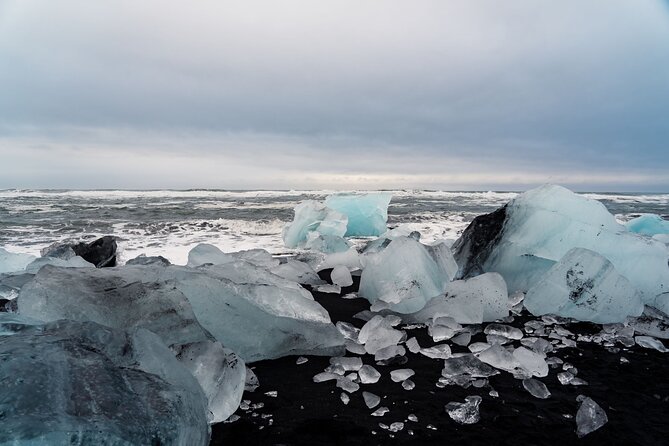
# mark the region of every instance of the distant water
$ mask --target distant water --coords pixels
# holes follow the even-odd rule
[[[112,234],[121,238],[121,260],[127,260],[141,254],[165,256],[176,264],[185,263],[189,249],[197,243],[212,243],[227,252],[261,247],[277,254],[289,252],[282,244],[281,231],[285,223],[292,220],[294,206],[301,201],[310,199],[321,200],[335,191],[226,191],[220,190],[148,191],[0,190],[0,246],[12,251],[38,254],[41,249],[55,242]],[[395,190],[389,209],[389,227],[403,224],[421,232],[423,240],[428,242],[445,238],[456,239],[475,216],[492,211],[516,196],[515,192],[456,192]],[[595,193],[583,195],[599,200],[622,222],[642,212],[669,215],[669,194],[645,194]]]

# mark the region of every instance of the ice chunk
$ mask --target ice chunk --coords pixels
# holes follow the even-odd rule
[[[338,266],[342,266],[346,267],[350,270],[360,269],[362,265],[361,264],[360,257],[356,249],[352,247],[347,251],[328,254],[316,262],[315,269],[319,271],[330,268],[334,268]]]
[[[449,358],[444,361],[444,368],[442,371],[442,375],[446,378],[451,378],[462,375],[467,375],[473,378],[485,378],[499,374],[499,371],[487,364],[486,364],[472,354],[465,354],[463,355]]]
[[[387,209],[393,194],[383,193],[368,193],[364,194],[337,194],[326,197],[325,206],[339,212],[347,217],[348,222],[345,236],[378,236],[386,232]]]
[[[290,248],[296,248],[304,245],[306,242],[310,233],[315,232],[324,236],[333,236],[342,237],[346,234],[348,221],[347,216],[321,203],[312,200],[308,200],[298,204],[295,208],[295,214],[293,222],[285,226],[282,234],[285,245]]]
[[[21,253],[16,253],[8,251],[0,246],[0,273],[18,272],[25,270],[26,267],[36,259],[36,257],[32,255]]]
[[[349,393],[353,393],[359,390],[360,386],[347,377],[338,377],[336,386]]]
[[[625,223],[625,225],[630,232],[651,236],[658,234],[669,234],[669,221],[656,214],[644,214]]]
[[[581,438],[598,429],[608,422],[608,418],[604,410],[592,399],[579,394],[576,401],[580,402],[580,406],[577,412],[575,420],[577,427],[577,434],[579,438]]]
[[[258,388],[260,384],[258,379],[253,370],[247,367],[246,370],[246,376],[244,390],[248,392],[254,392]]]
[[[385,347],[378,350],[374,353],[374,357],[375,361],[385,361],[399,356],[403,356],[407,353],[404,347],[399,345],[390,345],[392,346]]]
[[[244,250],[230,253],[233,258],[245,261],[252,264],[266,269],[270,269],[276,267],[280,264],[280,260],[273,257],[271,253],[263,249],[252,249],[248,250]]]
[[[374,355],[377,351],[387,347],[396,346],[402,339],[405,335],[402,331],[396,330],[392,327],[392,319],[377,315],[365,324],[360,331],[358,338],[359,342],[365,345],[366,352]]]
[[[0,361],[0,398],[3,402],[0,444],[147,444],[208,445],[210,432],[207,423],[207,400],[196,380],[174,357],[173,353],[151,332],[140,328],[128,333],[89,322],[60,321],[43,325],[27,326],[10,336],[0,336],[0,356],[11,360]],[[5,316],[0,313],[0,327]]]
[[[374,408],[380,404],[381,398],[377,395],[373,393],[364,391],[362,394],[364,401],[366,405],[369,409],[373,409]]]
[[[54,257],[42,257],[38,258],[25,267],[27,273],[36,273],[43,267],[47,265],[55,266],[65,268],[95,268],[95,265],[86,261],[81,257],[75,256],[65,260]]]
[[[652,304],[657,296],[669,289],[669,269],[667,265],[668,252],[666,246],[661,242],[629,232],[624,226],[620,225],[601,203],[573,193],[563,187],[552,185],[545,185],[522,194],[494,213],[479,217],[473,221],[454,246],[455,257],[463,277],[469,277],[484,271],[496,271],[503,275],[510,291],[527,290],[537,283],[554,262],[558,261],[570,250],[577,247],[591,250],[598,253],[610,261],[618,273],[629,280],[632,287],[640,291],[646,304]]]
[[[357,343],[360,330],[351,324],[343,321],[338,321],[335,325],[340,332],[346,339],[356,341]]]
[[[390,373],[392,381],[396,382],[400,382],[404,381],[414,375],[416,373],[411,369],[396,369],[398,370],[394,370]]]
[[[531,394],[535,397],[541,399],[548,399],[551,395],[546,386],[541,381],[531,378],[522,380],[523,387]]]
[[[377,382],[380,378],[381,374],[373,367],[369,365],[363,365],[358,371],[359,378],[361,383],[366,384],[372,384]]]
[[[408,390],[412,390],[415,388],[415,384],[412,380],[408,379],[404,381],[403,380],[402,385],[403,389]]]
[[[374,416],[382,416],[389,412],[389,409],[386,407],[379,407],[378,409],[374,411],[371,415]]]
[[[476,424],[480,419],[479,410],[479,406],[482,400],[480,396],[474,395],[476,396],[467,396],[465,399],[465,403],[454,402],[450,402],[445,406],[445,410],[453,420],[460,424]]]
[[[478,357],[481,361],[490,365],[498,369],[513,373],[517,373],[518,369],[522,368],[520,363],[516,357],[511,352],[501,345],[497,344],[493,344],[487,349],[479,353],[478,352]]]
[[[486,273],[467,280],[458,280],[447,284],[445,295],[435,297],[428,302],[423,309],[402,317],[406,322],[423,323],[431,319],[442,316],[449,316],[459,323],[472,324],[493,321],[508,316],[508,301],[506,285],[503,278],[498,273]]]
[[[197,245],[188,252],[188,261],[187,266],[191,267],[195,267],[206,264],[210,264],[219,265],[234,261],[235,259],[232,255],[225,253],[215,246],[210,244],[203,243]]]
[[[520,329],[507,325],[493,323],[486,326],[484,330],[484,334],[491,335],[502,336],[509,339],[514,340],[519,340],[523,337],[523,333]]]
[[[552,314],[600,323],[622,322],[629,316],[639,316],[644,310],[640,295],[627,279],[618,273],[610,261],[595,252],[581,248],[573,248],[532,287],[528,291],[524,301],[525,307],[535,315]]]
[[[273,274],[294,282],[301,284],[316,285],[320,285],[325,283],[318,275],[311,266],[306,263],[293,259],[287,259],[286,262],[272,268],[270,270]]]
[[[344,252],[351,248],[351,243],[342,237],[331,235],[324,235],[317,232],[308,232],[307,239],[304,244],[304,248],[324,253],[333,253]]]
[[[200,325],[186,297],[171,284],[144,284],[139,280],[147,269],[141,266],[135,267],[92,269],[77,269],[48,266],[41,269],[32,281],[23,287],[18,299],[19,313],[48,322],[63,319],[95,322],[117,329],[145,328],[158,335],[174,352],[179,360],[197,378],[209,401],[210,421],[217,422],[225,420],[237,409],[243,393],[246,372],[244,362],[232,351],[223,347],[213,336]]]
[[[513,351],[513,357],[517,360],[521,367],[532,375],[532,376],[543,377],[547,376],[549,368],[545,360],[545,355],[535,352],[524,347],[519,347]]]
[[[171,262],[163,256],[146,256],[145,254],[141,254],[134,258],[127,261],[125,265],[154,265],[167,266],[171,265]]]
[[[432,347],[420,349],[420,353],[430,358],[437,359],[446,359],[451,357],[451,351],[450,347],[446,344],[439,344],[441,345],[436,345]]]
[[[421,349],[420,345],[415,337],[411,337],[405,344],[406,346],[411,353],[418,353]]]
[[[331,365],[338,365],[342,367],[344,371],[358,371],[363,365],[362,359],[359,357],[331,357],[329,361]]]
[[[387,304],[387,308],[400,313],[412,313],[422,309],[429,300],[443,292],[446,284],[450,279],[447,273],[437,264],[424,245],[408,237],[401,237],[392,241],[385,250],[377,254],[368,256],[366,264],[361,277],[359,295],[373,303],[379,300]]]
[[[332,283],[341,287],[347,287],[352,285],[353,281],[349,270],[346,266],[338,265],[332,270],[331,277]]]
[[[665,347],[661,341],[652,337],[648,336],[635,336],[635,342],[640,346],[646,348],[654,349],[660,352],[668,352],[669,350]]]

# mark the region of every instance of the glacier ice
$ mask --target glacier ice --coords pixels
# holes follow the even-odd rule
[[[188,261],[187,266],[192,267],[208,264],[215,264],[213,265],[223,264],[234,261],[234,257],[229,254],[225,253],[215,246],[210,244],[203,243],[197,245],[188,252]]]
[[[454,402],[450,402],[445,406],[445,410],[453,420],[460,424],[475,424],[480,420],[479,407],[482,400],[480,396],[477,395],[473,396],[467,396],[464,403]]]
[[[235,353],[221,345],[199,324],[187,299],[172,283],[154,283],[144,284],[140,280],[146,268],[140,267],[89,269],[77,269],[48,266],[40,270],[32,281],[23,287],[18,299],[18,309],[22,315],[49,322],[64,319],[94,322],[118,329],[143,328],[151,331],[160,337],[164,343],[172,349],[179,360],[198,380],[209,401],[210,421],[217,422],[225,420],[235,411],[241,399],[245,380],[245,364]]]
[[[324,236],[328,236],[343,237],[347,231],[348,217],[342,213],[314,200],[308,200],[300,203],[295,207],[294,212],[295,213],[293,222],[286,225],[283,230],[282,235],[284,243],[287,247],[292,248],[303,247],[307,241],[310,233],[314,232]]]
[[[645,303],[652,305],[657,296],[669,290],[669,270],[667,263],[669,252],[664,244],[651,238],[632,233],[616,221],[602,203],[573,193],[567,189],[557,185],[545,185],[524,193],[493,213],[478,217],[473,221],[454,245],[455,258],[460,268],[459,274],[463,277],[469,277],[484,271],[497,271],[504,277],[511,292],[528,290],[558,261],[572,248],[584,248],[596,252],[611,262],[619,274],[627,278],[633,287],[639,290]]]
[[[525,307],[532,313],[536,315],[552,314],[600,323],[622,322],[629,316],[639,316],[643,311],[643,305],[640,294],[626,278],[618,273],[611,262],[595,252],[581,248],[574,248],[567,252],[563,258],[556,264],[533,286],[528,290],[524,302]]]
[[[368,193],[364,194],[336,194],[328,196],[325,201],[325,206],[339,212],[347,217],[347,228],[344,236],[378,236],[386,232],[387,210],[389,204],[392,198],[392,194],[386,193]]]
[[[437,249],[439,262],[435,261],[433,256],[423,244],[407,237],[400,237],[391,241],[388,247],[379,253],[367,256],[365,267],[362,273],[359,291],[359,295],[366,298],[372,303],[381,300],[385,307],[399,313],[413,313],[423,308],[430,299],[443,293],[444,289],[451,278],[449,271],[442,268],[448,268],[448,263],[442,259],[448,255],[442,248]]]
[[[156,335],[142,328],[126,332],[89,322],[60,321],[42,325],[25,324],[9,336],[0,336],[0,357],[11,358],[0,362],[0,399],[3,403],[0,444],[116,444],[120,445],[143,444],[208,445],[210,433],[207,418],[207,400],[198,383]],[[0,328],[8,316],[0,313]]]
[[[669,221],[656,214],[644,214],[625,223],[626,228],[631,232],[651,236],[659,234],[669,234]]]
[[[376,383],[380,379],[381,375],[373,366],[367,365],[363,365],[358,371],[359,378],[361,383],[366,384],[371,384]]]
[[[0,248],[0,273],[7,273],[24,271],[26,267],[36,259],[36,257],[28,254],[11,252],[1,247]]]
[[[25,271],[29,273],[36,273],[44,266],[48,265],[66,268],[96,268],[93,264],[88,262],[81,257],[75,256],[67,259],[67,260],[55,257],[41,257],[36,259],[28,265],[26,266]]]
[[[577,400],[580,404],[575,419],[577,427],[577,434],[579,439],[600,428],[608,422],[608,418],[605,411],[592,399],[583,395],[578,395]]]
[[[376,315],[363,326],[358,335],[358,342],[364,344],[366,353],[375,354],[380,350],[387,347],[395,347],[406,336],[404,332],[394,329],[392,322],[391,317],[384,317],[380,315]]]
[[[331,276],[332,283],[341,287],[347,287],[353,285],[353,280],[350,273],[349,269],[345,266],[341,265],[337,265],[332,271]]]

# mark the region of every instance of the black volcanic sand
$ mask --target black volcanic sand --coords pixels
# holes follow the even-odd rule
[[[243,399],[265,404],[262,408],[246,411],[237,409],[238,421],[213,425],[211,445],[356,445],[360,444],[549,445],[669,445],[669,355],[635,346],[612,353],[599,344],[578,342],[579,349],[565,348],[549,354],[572,364],[578,369],[578,377],[588,381],[588,386],[561,385],[556,376],[563,368],[551,368],[548,377],[540,379],[553,395],[545,400],[536,399],[522,387],[522,382],[505,372],[490,378],[489,387],[464,389],[455,385],[438,388],[435,384],[441,375],[443,361],[407,352],[408,361],[405,365],[377,366],[371,355],[363,356],[363,362],[375,367],[383,375],[377,384],[361,384],[360,390],[351,394],[349,405],[344,405],[340,398],[342,392],[333,381],[314,383],[312,377],[329,366],[329,358],[309,356],[306,364],[297,365],[295,356],[250,364],[260,381],[260,387],[254,392],[245,392]],[[606,411],[609,421],[603,427],[579,440],[575,432],[576,398],[580,393],[592,398]],[[314,298],[327,309],[333,321],[347,321],[361,328],[364,322],[352,316],[370,307],[365,299],[344,299],[337,295],[314,292]],[[443,407],[450,401],[463,402],[467,395],[480,395],[483,399],[480,408],[481,419],[477,424],[464,426],[452,421]],[[411,367],[416,373],[411,379],[417,386],[409,392],[390,379],[390,370]],[[362,391],[369,391],[382,397],[381,405],[391,409],[383,417],[374,417],[363,402]],[[592,334],[600,332],[601,326],[585,323],[564,325],[575,334]],[[424,329],[407,330],[408,337],[416,336],[422,348],[435,344]],[[388,425],[397,421],[405,422],[403,431],[392,433],[379,427],[379,422]],[[521,328],[530,317],[524,316],[509,324]],[[453,352],[469,352],[466,348],[450,344]],[[416,414],[418,422],[407,421],[408,414]],[[488,395],[492,387],[500,394],[497,398]],[[485,341],[483,334],[478,334],[471,341]],[[278,391],[278,397],[264,395],[270,391]],[[630,363],[620,363],[621,355]]]

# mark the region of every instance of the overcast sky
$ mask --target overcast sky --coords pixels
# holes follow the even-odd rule
[[[523,189],[546,182],[560,183],[578,190],[669,191],[669,3],[651,0],[373,1],[303,1],[33,0],[0,0],[0,188],[336,188]]]

